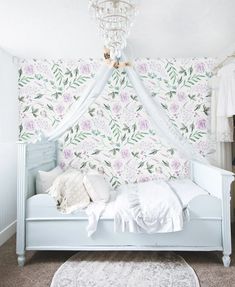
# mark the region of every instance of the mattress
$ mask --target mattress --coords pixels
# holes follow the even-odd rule
[[[74,218],[89,219],[85,211],[77,211],[70,214],[65,214],[58,212],[55,208],[56,203],[54,199],[50,195],[46,194],[39,194],[32,197],[27,200],[27,211],[26,218],[38,218],[36,217],[45,218],[51,217],[54,218]],[[189,179],[183,179],[179,180],[172,180],[167,182],[175,192],[182,203],[183,207],[187,207],[188,203],[194,198],[200,195],[208,195],[208,192],[203,189]],[[109,220],[114,218],[115,202],[116,197],[119,191],[111,191],[111,197],[109,202],[106,206],[100,218],[101,219],[109,219]]]

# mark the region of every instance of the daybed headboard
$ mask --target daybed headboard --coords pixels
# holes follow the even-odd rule
[[[18,151],[17,174],[17,246],[18,262],[21,263],[24,261],[25,239],[25,233],[26,199],[35,194],[36,189],[35,182],[35,178],[38,170],[48,170],[53,168],[57,163],[57,142],[49,142],[44,140],[34,144],[29,144],[21,142],[18,143]]]
[[[18,143],[18,195],[22,192],[25,196],[25,198],[29,198],[31,196],[35,194],[36,190],[35,180],[36,176],[38,170],[42,170],[47,171],[55,167],[57,163],[57,142],[53,141],[51,142],[43,140],[43,141],[34,144]]]

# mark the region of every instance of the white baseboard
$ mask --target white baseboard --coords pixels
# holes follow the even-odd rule
[[[16,230],[16,221],[13,222],[0,232],[0,246],[4,244],[7,240],[15,234]]]

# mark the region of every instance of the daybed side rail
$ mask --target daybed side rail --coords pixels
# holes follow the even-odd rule
[[[192,162],[191,160],[191,178],[194,182],[207,191],[212,195],[218,197],[219,199],[223,199],[223,194],[229,194],[230,197],[231,184],[234,179],[234,173],[218,168],[214,166],[193,160]]]
[[[23,267],[25,260],[25,227],[26,205],[26,199],[30,197],[35,194],[35,180],[36,174],[38,170],[48,170],[52,168],[56,165],[57,161],[57,142],[44,141],[34,144],[29,144],[21,142],[18,143],[17,173],[17,242],[16,251],[18,255],[18,264]]]
[[[230,265],[231,245],[231,210],[230,206],[231,196],[230,191],[231,193],[231,184],[234,179],[234,173],[218,168],[208,164],[204,164],[200,162],[195,161],[191,161],[191,179],[197,184],[203,188],[207,191],[212,195],[217,197],[217,198],[221,199],[222,215],[221,213],[222,219],[222,228],[223,250],[223,260],[224,266],[228,267]]]

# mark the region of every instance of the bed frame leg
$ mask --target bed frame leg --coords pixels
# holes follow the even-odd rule
[[[228,255],[224,253],[222,259],[224,267],[229,267],[230,266],[231,258],[230,260],[230,255]]]
[[[27,185],[26,159],[26,144],[24,143],[20,143],[19,142],[18,147],[17,180],[17,220],[16,249],[18,265],[19,266],[23,267],[25,262],[25,229],[26,231],[25,224],[25,207],[26,203]]]
[[[17,262],[18,260],[18,265],[19,267],[23,267],[25,263],[25,253],[22,253],[24,254],[18,255]]]
[[[222,181],[222,233],[223,251],[223,255],[222,259],[224,266],[225,267],[229,267],[231,261],[230,256],[232,252],[231,239],[231,213],[230,215],[231,210],[230,206],[231,196],[231,183],[233,182],[234,176],[232,175],[228,176],[223,176]]]

